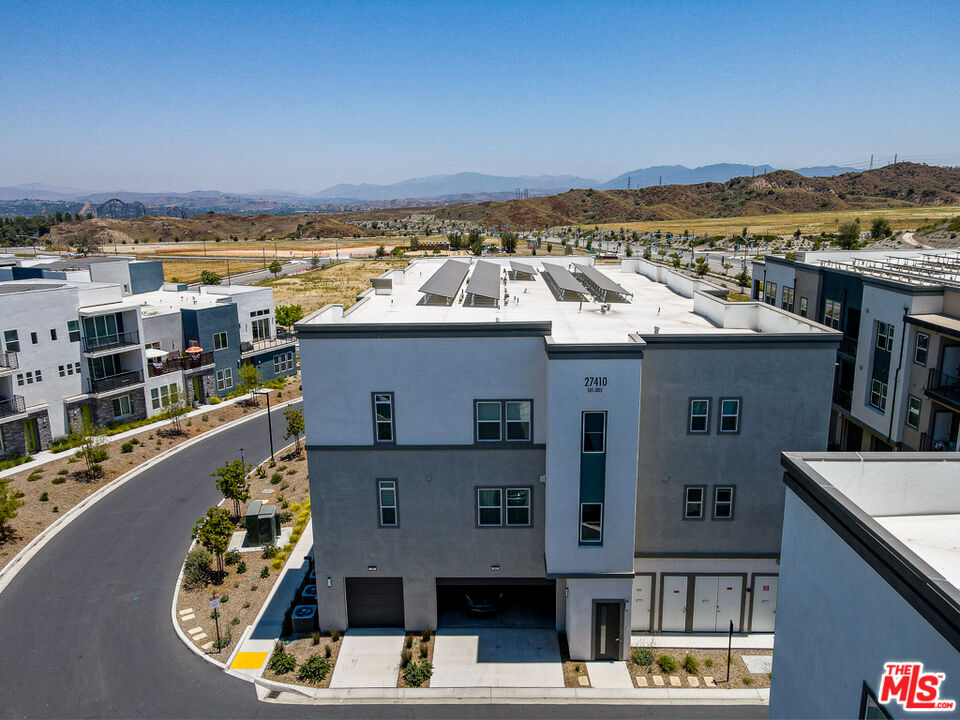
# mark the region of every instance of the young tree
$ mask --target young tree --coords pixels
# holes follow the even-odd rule
[[[238,371],[238,388],[242,394],[250,393],[261,388],[263,385],[262,377],[260,373],[254,365],[250,363],[244,363]]]
[[[275,310],[275,317],[277,324],[284,326],[291,326],[303,318],[304,314],[301,304],[292,305],[285,305],[277,306]]]
[[[469,247],[475,256],[481,256],[483,251],[483,245],[481,231],[475,228],[470,231],[468,239],[469,241]]]
[[[0,540],[6,539],[10,531],[7,523],[18,515],[17,511],[25,502],[15,495],[10,493],[8,486],[10,482],[9,478],[4,479],[0,479]]]
[[[215,555],[217,562],[218,583],[223,581],[223,557],[227,550],[235,525],[231,520],[228,511],[220,506],[208,508],[204,517],[199,519],[193,530],[192,537]]]
[[[696,259],[696,263],[694,271],[698,276],[702,277],[707,273],[708,269],[708,265],[706,257],[701,256]]]
[[[512,232],[503,232],[500,237],[502,247],[506,253],[515,253],[518,239],[516,234]]]
[[[74,247],[77,253],[82,256],[86,256],[99,251],[101,246],[99,238],[92,232],[88,232],[79,236],[74,242]]]
[[[92,477],[99,477],[102,473],[101,463],[107,459],[108,455],[105,446],[107,440],[103,428],[95,425],[85,419],[73,425],[73,433],[79,440],[80,454],[86,463],[88,474]]]
[[[170,420],[175,434],[179,435],[183,433],[182,422],[188,410],[185,393],[180,388],[179,383],[174,383],[171,387],[164,413],[164,417]]]
[[[284,439],[288,439],[295,436],[296,450],[298,455],[300,452],[300,445],[299,441],[300,437],[305,431],[304,418],[301,410],[290,408],[283,410],[283,414],[287,424]]]
[[[376,253],[376,257],[381,258],[386,256],[385,246],[383,245],[379,245],[376,250],[375,255]]]
[[[856,247],[859,242],[860,234],[860,227],[859,222],[853,221],[840,225],[837,245],[844,249],[852,249]]]
[[[240,505],[248,500],[250,496],[250,487],[247,477],[253,466],[238,459],[229,461],[210,474],[216,478],[216,487],[222,494],[224,498],[233,502],[235,517],[240,518]]]
[[[311,269],[317,269],[320,265],[320,258],[315,255],[311,257],[310,266],[311,264]]]
[[[420,246],[420,242],[419,237],[414,236],[410,240],[410,247],[411,251],[419,250]]]
[[[276,277],[282,270],[282,266],[280,262],[275,259],[269,264],[268,268],[272,274]]]
[[[201,284],[206,285],[220,285],[222,280],[221,275],[211,270],[202,270],[200,278]]]
[[[874,239],[879,239],[889,237],[893,233],[891,224],[886,218],[878,217],[872,222],[871,229],[871,237]]]

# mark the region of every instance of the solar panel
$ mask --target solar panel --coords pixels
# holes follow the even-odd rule
[[[466,292],[475,296],[498,300],[500,296],[500,265],[484,261],[478,261],[467,285]]]
[[[535,267],[512,260],[510,262],[512,270],[516,273],[519,273],[529,275],[535,278],[536,272],[534,268]]]
[[[588,291],[565,267],[553,264],[543,263],[542,271],[557,288],[563,292],[570,292],[582,295],[589,295]]]
[[[469,263],[452,260],[448,260],[419,288],[420,292],[449,299],[454,299],[469,269]]]
[[[621,295],[633,295],[618,284],[594,267],[587,265],[577,265],[576,270],[585,277],[589,283],[597,287],[601,292],[605,293],[609,292]]]

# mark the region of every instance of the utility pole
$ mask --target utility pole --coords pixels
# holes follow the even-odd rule
[[[662,186],[662,175],[660,175],[659,178],[659,185]]]
[[[227,273],[228,286],[231,285],[230,273],[229,264],[229,258],[227,258],[226,261],[226,275]]]
[[[897,164],[898,158],[898,154],[895,154],[894,163],[895,164]]]
[[[869,169],[872,170],[874,158],[874,156],[872,152],[870,160],[870,164]]]

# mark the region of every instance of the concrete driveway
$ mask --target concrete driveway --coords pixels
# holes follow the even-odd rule
[[[562,667],[556,630],[550,629],[478,628],[458,628],[454,629],[439,629],[436,634],[433,663],[434,669],[430,684],[432,688],[454,687],[564,687]]]
[[[405,636],[401,629],[351,629],[345,633],[330,684],[330,688],[395,688],[397,684],[401,654]]]

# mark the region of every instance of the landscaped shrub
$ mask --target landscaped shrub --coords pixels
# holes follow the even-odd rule
[[[335,629],[330,632],[331,641],[334,643],[338,642],[341,636],[340,630]]]
[[[64,476],[68,475],[69,471],[65,468],[60,470],[57,473],[57,475]]]
[[[318,654],[313,654],[300,664],[297,675],[297,679],[301,682],[306,682],[316,684],[322,681],[328,674],[330,670],[330,663],[327,658]]]
[[[699,663],[695,657],[689,654],[684,657],[683,666],[687,673],[692,674],[696,674],[699,670]]]
[[[275,485],[280,483],[283,479],[281,472],[276,472],[271,475],[270,482]]]
[[[424,643],[428,643],[432,636],[432,631],[428,629],[424,629],[421,634],[421,641]]]
[[[210,568],[213,558],[209,550],[202,547],[196,547],[188,553],[184,564],[183,581],[184,588],[188,590],[195,590],[207,586],[212,578]]]
[[[419,687],[429,680],[432,674],[432,664],[425,659],[415,663],[412,662],[403,667],[403,673],[404,679],[409,686],[414,687]]]
[[[634,664],[647,667],[652,666],[654,660],[654,656],[650,649],[646,648],[631,648],[631,659]]]
[[[409,634],[405,639],[405,647],[409,649],[412,648],[413,644],[413,637]]]
[[[753,680],[751,677],[747,676],[742,678],[742,681],[745,686],[749,686],[752,684]]]
[[[669,673],[674,671],[677,666],[675,658],[665,654],[657,657],[657,663],[663,671]]]
[[[214,396],[210,398],[210,404],[212,405],[216,405],[221,403],[221,401],[219,397]]]
[[[419,653],[421,658],[427,658],[429,654],[429,647],[425,644],[421,644],[419,647]]]
[[[245,562],[240,560],[237,564],[237,566],[236,570],[237,574],[242,574],[246,572],[247,567]]]
[[[318,645],[320,641],[321,637],[320,631],[316,630],[311,633],[312,645]]]
[[[268,664],[269,669],[280,676],[296,669],[296,662],[295,658],[286,652],[281,641],[277,641],[274,649]]]
[[[130,453],[133,451],[134,447],[132,442],[126,442],[121,445],[121,453]]]
[[[214,646],[218,649],[222,649],[226,648],[231,644],[232,640],[232,633],[231,629],[228,625],[221,634],[220,637],[219,643],[214,639]]]
[[[39,499],[40,502],[47,502],[49,498],[48,497],[48,493],[45,491],[40,494]]]
[[[714,662],[712,658],[707,658],[705,661],[705,666],[709,668],[713,668]]]
[[[42,478],[43,474],[42,470],[37,469],[30,473],[27,478],[27,481],[32,482]]]
[[[261,570],[260,574],[260,578],[263,579],[269,577],[269,568],[268,566],[264,566]]]
[[[65,483],[67,479],[65,476],[57,476],[52,479],[51,482],[54,485],[59,485]]]
[[[232,550],[224,554],[224,564],[228,566],[233,565],[239,562],[241,557],[240,552],[236,550]]]
[[[401,653],[401,667],[405,668],[412,660],[412,652],[410,649],[404,648]]]
[[[256,468],[256,473],[259,478],[266,478],[267,473],[266,470],[265,466],[261,465]]]
[[[278,552],[278,548],[273,543],[269,543],[264,546],[262,553],[262,559],[270,559],[276,556]]]
[[[332,655],[332,650],[331,645],[327,644],[324,649],[326,658],[330,658]]]

